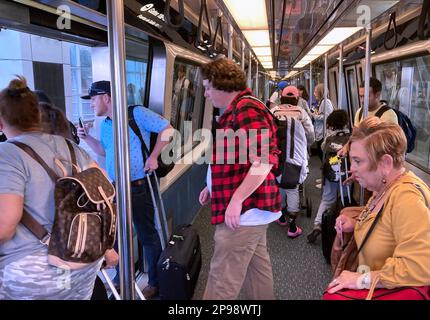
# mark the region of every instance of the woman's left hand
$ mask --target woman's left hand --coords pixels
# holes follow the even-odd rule
[[[361,274],[360,273],[347,271],[344,270],[338,277],[334,279],[330,282],[329,287],[328,293],[332,294],[340,290],[345,288],[350,289],[358,289],[357,286],[357,280],[360,276]]]

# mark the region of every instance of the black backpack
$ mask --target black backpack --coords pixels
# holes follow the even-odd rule
[[[286,156],[287,136],[288,122],[280,120],[271,112],[269,107],[263,102],[259,99],[255,97],[249,95],[245,95],[240,98],[236,101],[236,104],[241,100],[246,98],[247,99],[251,99],[255,101],[260,103],[270,115],[273,120],[275,125],[277,129],[276,133],[278,142],[277,144],[278,148],[281,152],[279,156],[279,164],[277,170],[272,172],[277,176],[281,175],[284,171],[284,167],[286,160]],[[249,106],[252,107],[251,103]],[[234,108],[236,108],[235,104]]]
[[[380,118],[385,112],[391,109],[396,113],[399,125],[403,130],[405,134],[407,141],[407,149],[406,153],[412,152],[415,146],[416,133],[416,129],[407,115],[396,109],[390,107],[383,101],[384,105],[375,113],[375,116]],[[361,108],[359,112],[359,119],[361,120],[363,116],[363,108]]]
[[[129,125],[133,131],[138,137],[141,143],[142,152],[143,158],[146,162],[147,156],[149,158],[150,152],[144,141],[140,130],[134,118],[134,108],[139,105],[132,105],[128,107],[128,115]],[[173,162],[169,164],[165,164],[162,160],[160,155],[157,160],[158,160],[158,167],[156,170],[157,177],[161,178],[166,176],[174,167],[175,163]],[[155,145],[158,133],[151,133],[150,143],[151,151]]]
[[[339,177],[334,168],[337,164],[332,164],[331,158],[337,156],[338,150],[344,146],[348,141],[350,137],[350,133],[342,131],[334,135],[327,137],[323,151],[323,162],[322,171],[324,178],[325,178],[332,182],[339,182]],[[342,161],[338,164],[341,168],[337,171],[346,176],[347,172],[347,162]]]

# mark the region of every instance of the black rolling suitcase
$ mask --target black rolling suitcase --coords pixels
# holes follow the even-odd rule
[[[159,292],[161,300],[188,300],[192,298],[199,275],[202,263],[200,241],[197,231],[190,225],[181,225],[175,228],[166,247],[163,251],[160,257],[157,265],[157,269],[159,281]]]

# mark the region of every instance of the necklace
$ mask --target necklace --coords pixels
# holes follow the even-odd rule
[[[398,180],[406,174],[406,170],[400,174],[388,184],[384,187],[384,189],[371,197],[366,205],[364,209],[361,213],[358,218],[358,222],[362,222],[367,218],[369,214],[373,212],[373,211],[377,205],[384,197],[387,192]]]

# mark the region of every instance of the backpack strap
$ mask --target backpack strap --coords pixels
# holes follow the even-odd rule
[[[23,208],[23,213],[20,222],[32,233],[36,236],[36,238],[46,245],[48,240],[50,236],[49,232],[35,219]],[[14,144],[25,152],[42,166],[46,171],[50,177],[54,182],[59,178],[55,172],[55,171],[51,169],[41,157],[29,146],[23,143],[15,141],[7,141],[10,143]]]
[[[34,219],[32,215],[28,213],[25,209],[23,209],[23,213],[21,218],[20,223],[24,225],[42,244],[47,245],[47,241],[49,240],[50,234],[38,221]]]
[[[387,111],[391,109],[387,104],[382,105],[379,110],[375,113],[375,116],[379,118]]]
[[[139,139],[141,143],[142,155],[145,162],[147,158],[148,158],[150,154],[148,149],[145,143],[140,130],[135,120],[134,115],[134,109],[137,105],[133,105],[128,107],[128,111],[129,125],[133,131],[137,136]]]
[[[291,122],[290,137],[290,158],[293,159],[294,159],[295,143],[294,139],[295,133],[295,119],[293,118],[291,118]]]
[[[78,167],[77,164],[76,156],[74,148],[71,142],[67,139],[65,139],[67,145],[71,156],[72,168],[72,174],[74,175],[78,173],[76,168]]]
[[[25,152],[32,158],[42,166],[50,177],[53,182],[55,183],[59,178],[55,171],[49,167],[43,159],[29,146],[21,142],[15,141],[7,141],[10,143],[14,144]]]
[[[384,103],[380,108],[375,114],[375,116],[379,118],[387,111],[391,109],[388,105]],[[362,121],[363,119],[363,107],[361,107],[359,111],[359,121]]]

